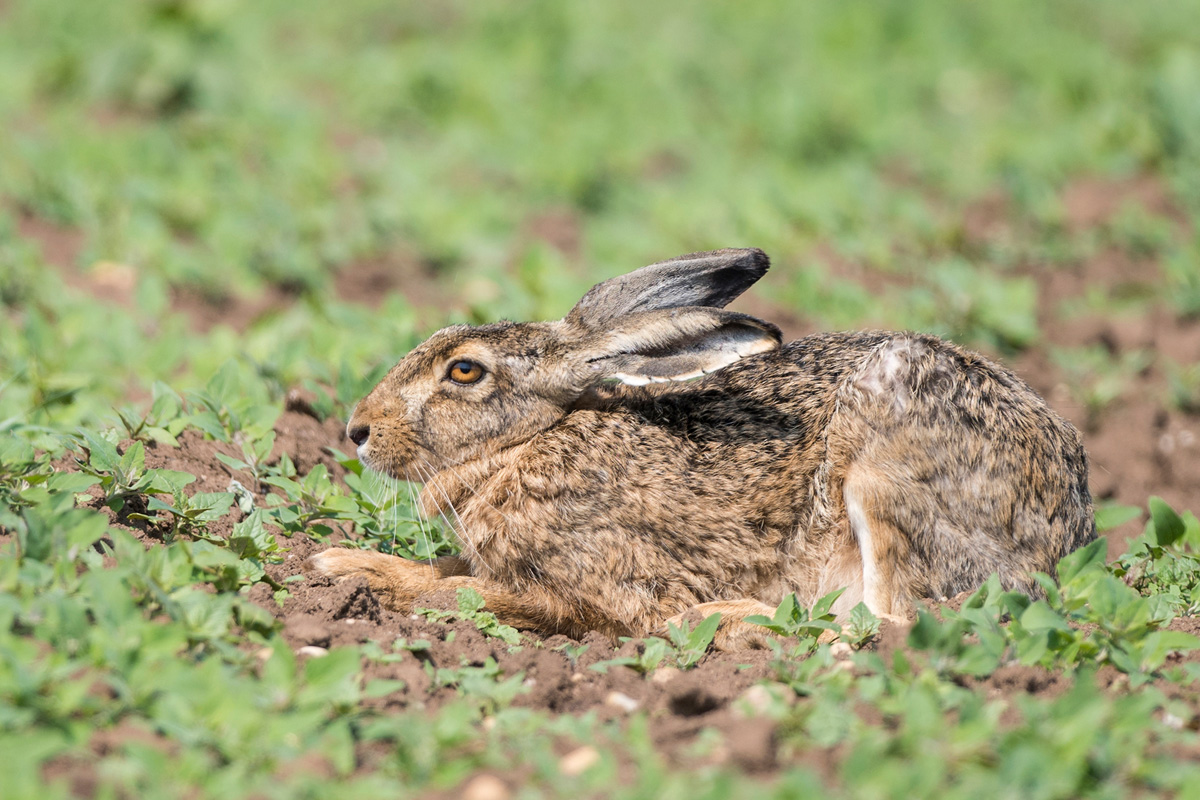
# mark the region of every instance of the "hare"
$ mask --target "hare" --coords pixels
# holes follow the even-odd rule
[[[904,616],[917,598],[949,596],[978,586],[995,571],[1006,587],[1037,594],[1033,571],[1051,571],[1057,560],[1095,537],[1086,455],[1078,432],[1013,373],[987,359],[930,335],[889,332],[822,333],[783,345],[776,325],[722,308],[767,272],[769,258],[758,249],[725,249],[659,262],[594,286],[561,321],[447,327],[413,350],[356,407],[346,429],[363,465],[424,486],[419,501],[423,515],[445,514],[462,543],[462,555],[420,564],[372,551],[331,548],[311,558],[311,570],[326,576],[364,576],[386,606],[409,611],[418,596],[443,588],[474,587],[503,623],[577,637],[595,629],[612,637],[649,635],[689,611],[723,614],[716,645],[731,648],[756,639],[745,616],[769,612],[791,591],[804,604],[846,586],[833,611],[843,616],[861,600],[876,616]]]

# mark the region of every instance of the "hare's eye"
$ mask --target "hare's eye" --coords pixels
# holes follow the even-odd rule
[[[484,375],[484,369],[479,363],[463,360],[451,364],[447,377],[452,381],[458,384],[467,385],[477,383]]]

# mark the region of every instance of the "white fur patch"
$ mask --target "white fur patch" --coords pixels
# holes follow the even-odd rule
[[[687,372],[669,376],[649,375],[621,372],[613,373],[609,378],[630,386],[642,386],[653,383],[683,382],[693,380],[720,370],[743,358],[774,350],[777,346],[771,341],[764,341],[757,338],[749,340],[742,336],[730,335],[710,338],[707,349],[708,359],[704,366]]]
[[[925,347],[904,338],[898,338],[890,341],[877,350],[870,364],[860,372],[855,384],[861,391],[881,397],[891,397],[898,411],[906,409],[911,401],[911,395],[904,378],[911,369],[912,362],[924,352]]]
[[[880,607],[878,592],[878,569],[873,546],[872,533],[867,522],[867,516],[861,499],[853,489],[852,484],[848,483],[845,490],[844,495],[849,522],[859,548],[862,562],[863,580],[863,602],[875,615],[886,611]]]

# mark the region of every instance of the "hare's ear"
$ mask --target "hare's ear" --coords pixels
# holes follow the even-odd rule
[[[590,289],[564,320],[594,330],[605,327],[615,320],[636,312],[691,306],[724,307],[765,274],[769,266],[768,256],[760,249],[725,249],[716,251],[690,254],[650,265],[599,284]]]
[[[686,307],[634,313],[614,322],[609,332],[595,334],[588,347],[587,364],[594,380],[613,380],[632,385],[689,380],[716,371],[745,357],[777,349],[781,341],[781,332],[776,326],[748,315],[702,307]]]

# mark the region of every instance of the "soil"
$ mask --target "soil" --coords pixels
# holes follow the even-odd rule
[[[387,652],[400,638],[413,650],[398,661],[367,663],[365,678],[402,681],[402,688],[364,703],[382,714],[417,708],[433,712],[457,696],[455,688],[436,686],[435,670],[495,661],[504,675],[523,675],[523,690],[514,705],[561,714],[593,713],[601,719],[619,719],[639,710],[648,712],[650,738],[667,758],[677,764],[726,763],[756,775],[771,776],[782,759],[808,764],[821,773],[836,775],[839,752],[780,753],[776,724],[769,714],[751,713],[773,700],[759,681],[772,673],[768,650],[708,654],[692,671],[660,668],[649,678],[621,665],[602,672],[590,668],[603,660],[633,653],[640,643],[628,642],[617,651],[597,633],[578,641],[525,634],[519,649],[483,635],[470,620],[440,620],[385,609],[362,580],[333,581],[307,576],[287,584],[290,593],[279,602],[270,587],[258,583],[248,596],[278,619],[287,642],[304,658],[320,657],[329,647],[375,641]],[[1181,319],[1153,301],[1116,317],[1089,312],[1081,301],[1087,292],[1126,296],[1159,279],[1155,262],[1103,247],[1086,261],[1064,267],[1021,266],[1040,283],[1039,319],[1044,335],[1038,346],[1006,361],[1084,432],[1092,460],[1092,486],[1095,497],[1143,507],[1149,494],[1160,494],[1177,509],[1200,509],[1200,417],[1170,407],[1166,400],[1166,375],[1161,358],[1152,360],[1115,404],[1091,416],[1075,400],[1068,379],[1051,356],[1050,347],[1100,346],[1116,356],[1143,350],[1185,365],[1200,362],[1200,321]],[[1070,231],[1104,224],[1131,202],[1178,223],[1182,218],[1161,186],[1147,177],[1123,182],[1088,180],[1070,186],[1063,197]],[[446,295],[416,263],[386,258],[349,265],[336,277],[337,293],[347,301],[374,305],[389,290],[438,304]],[[286,452],[303,473],[322,462],[336,479],[344,473],[324,447],[346,448],[342,420],[317,420],[300,398],[279,418],[274,460]],[[178,447],[147,446],[147,466],[183,470],[196,475],[195,491],[224,491],[235,474],[215,457],[220,453],[240,458],[240,449],[188,431]],[[23,216],[20,231],[38,243],[72,286],[121,302],[124,275],[98,282],[97,270],[78,271],[79,236],[68,230]],[[986,679],[966,682],[994,698],[1022,694],[1051,698],[1069,689],[1069,678],[1042,669],[1006,666]],[[1008,202],[997,194],[964,211],[964,237],[976,241],[1013,234]],[[248,324],[245,303],[220,306],[183,294],[175,299],[199,328],[230,320],[235,328]],[[304,574],[304,560],[331,543],[280,537],[287,557],[267,570],[277,582]],[[553,215],[530,222],[528,233],[574,256],[579,244],[573,220]],[[486,773],[458,788],[504,798],[519,785],[520,774]],[[891,279],[825,254],[837,275],[883,290]],[[752,296],[742,306],[782,322],[790,334],[808,333],[808,323]],[[870,645],[886,657],[906,647],[904,627],[886,623]],[[155,523],[136,523],[105,509],[114,522],[154,547],[164,533]],[[1126,538],[1141,531],[1140,519],[1110,534],[1110,552],[1119,553]],[[444,594],[425,597],[417,607],[453,611],[456,598]],[[88,774],[66,763],[52,766],[72,776],[86,790]],[[96,752],[105,751],[122,730],[97,733]],[[1101,671],[1101,684],[1116,689],[1125,678],[1114,671]],[[1198,621],[1184,618],[1173,623],[1182,631],[1200,628]],[[221,535],[235,522],[236,513],[211,528]],[[586,761],[589,754],[563,750],[562,760]],[[254,313],[288,301],[282,291]],[[364,749],[359,760],[369,770],[373,754]],[[149,732],[134,728],[128,736],[154,738]],[[261,500],[271,487],[251,486]],[[1180,688],[1166,683],[1160,688],[1169,695]],[[92,506],[103,508],[94,489]]]

